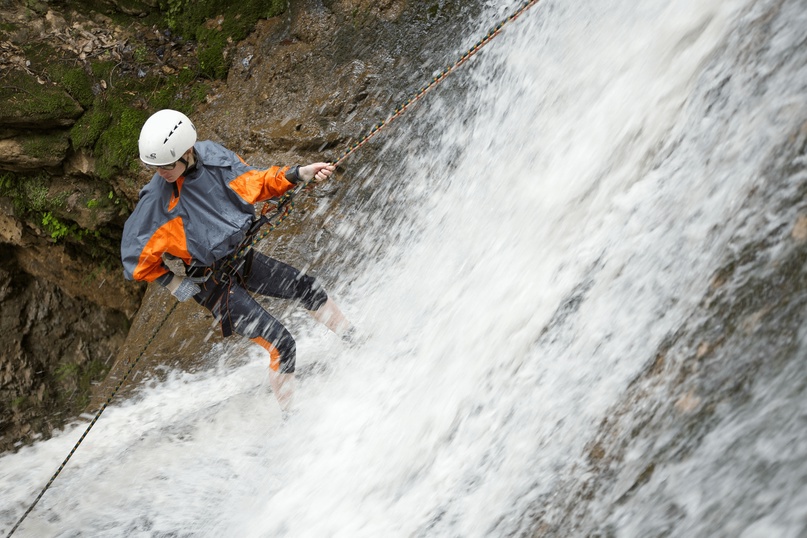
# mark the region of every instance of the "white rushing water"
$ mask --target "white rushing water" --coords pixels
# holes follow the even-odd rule
[[[410,202],[342,223],[341,234],[360,237],[368,252],[385,242],[384,254],[364,262],[349,288],[328,282],[347,312],[370,337],[365,347],[351,352],[330,334],[292,320],[301,363],[329,362],[328,372],[302,380],[297,397],[299,412],[284,424],[266,382],[266,361],[259,350],[228,346],[214,369],[199,373],[175,373],[130,400],[112,405],[16,535],[25,536],[286,536],[290,537],[507,536],[526,530],[533,503],[576,472],[588,440],[634,376],[648,364],[665,335],[676,329],[700,300],[725,252],[740,204],[762,180],[760,169],[770,147],[805,117],[804,72],[798,86],[774,65],[730,63],[733,31],[766,10],[767,3],[717,0],[562,2],[544,0],[511,25],[473,61],[386,134],[389,154],[405,156],[354,179],[375,190],[388,181],[406,182],[396,197]],[[0,460],[0,526],[9,530],[82,433],[83,423]],[[746,95],[738,82],[720,112],[713,112],[707,89],[720,87],[729,75],[740,82],[762,68],[771,77],[767,95]],[[797,45],[806,26],[804,2],[790,1],[769,54]],[[511,3],[487,9],[482,29],[514,9]],[[619,535],[640,535],[625,521]]]

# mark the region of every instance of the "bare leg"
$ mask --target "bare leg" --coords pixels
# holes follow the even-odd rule
[[[295,382],[294,374],[282,373],[276,372],[270,368],[269,373],[269,381],[272,389],[276,397],[281,410],[284,414],[290,411],[293,401]]]
[[[339,336],[343,335],[352,327],[351,323],[347,320],[339,308],[333,300],[329,298],[317,311],[309,311],[313,318],[324,325]],[[270,385],[276,397],[282,412],[286,415],[292,408],[295,385],[295,375],[276,372],[270,368],[269,371],[269,379]]]
[[[324,325],[338,336],[342,336],[352,325],[346,318],[334,301],[329,298],[318,310],[309,312],[313,318]]]

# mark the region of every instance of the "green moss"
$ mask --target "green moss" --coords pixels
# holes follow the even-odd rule
[[[135,62],[140,63],[144,63],[148,60],[151,55],[151,52],[146,46],[142,45],[137,47],[134,51],[133,55]]]
[[[23,175],[7,172],[0,176],[0,196],[11,198],[16,212],[22,217],[32,213],[45,211],[51,207],[52,202],[48,197],[50,177],[43,173],[32,175]]]
[[[111,19],[115,24],[125,27],[131,24],[133,17],[136,17],[139,22],[148,27],[161,21],[162,17],[155,7],[157,3],[152,0],[70,0],[69,5],[73,8],[86,13],[93,11],[103,14]]]
[[[69,131],[63,130],[53,130],[55,131],[33,134],[19,137],[25,154],[37,158],[46,158],[55,155],[64,156],[69,146]]]
[[[253,30],[258,20],[272,17],[282,14],[286,9],[287,0],[246,0],[239,2],[235,8],[231,0],[160,0],[160,8],[170,29],[184,38],[194,40],[199,43],[198,55],[202,74],[210,78],[223,78],[229,69],[231,60],[226,53],[232,43],[242,40]]]
[[[82,113],[82,109],[75,100],[56,84],[50,83],[41,84],[32,76],[22,71],[11,69],[4,72],[3,83],[0,87],[0,123],[7,124],[24,124],[40,122],[48,120],[65,123],[70,123]]]
[[[23,0],[23,5],[33,11],[43,16],[48,10],[48,6],[46,0]]]
[[[52,179],[46,174],[24,175],[4,171],[0,176],[0,197],[7,197],[12,200],[16,217],[28,223],[31,228],[40,228],[53,242],[59,242],[68,247],[80,249],[83,256],[106,268],[117,267],[119,263],[119,255],[120,233],[106,229],[84,229],[64,215],[70,215],[65,210],[67,199],[72,193],[68,190],[63,190],[56,196],[50,195]],[[90,204],[93,199],[88,199],[85,203],[95,206],[99,209],[120,204],[120,200],[110,191],[109,196],[101,198]]]
[[[99,80],[108,80],[110,77],[113,70],[115,69],[116,63],[112,61],[95,61],[91,63],[91,68],[93,77]]]
[[[148,117],[148,113],[142,110],[113,106],[112,113],[115,120],[109,128],[103,131],[97,142],[95,154],[96,158],[96,170],[102,178],[111,177],[117,170],[132,170],[137,166],[138,144],[139,132],[143,124]]]
[[[33,66],[48,64],[60,58],[57,50],[45,41],[36,40],[38,41],[30,41],[21,45],[21,47],[25,54],[27,60],[31,62]]]
[[[209,92],[209,85],[198,79],[198,73],[188,68],[184,68],[170,78],[161,79],[152,89],[147,98],[150,107],[154,110],[166,108],[172,108],[192,115],[197,105],[203,102]]]
[[[153,111],[165,108],[173,108],[191,114],[206,97],[209,89],[202,78],[219,79],[225,77],[230,66],[228,51],[234,43],[246,37],[259,19],[276,16],[286,11],[287,0],[247,0],[235,6],[230,0],[159,0],[162,14],[138,0],[131,0],[132,8],[142,9],[147,16],[161,15],[174,34],[198,41],[198,69],[185,67],[175,74],[166,76],[147,69],[146,77],[140,76],[104,55],[82,63],[66,52],[41,43],[31,43],[24,46],[32,70],[40,73],[40,78],[54,83],[41,84],[33,77],[21,71],[9,71],[0,90],[0,122],[23,125],[54,117],[59,125],[70,126],[68,139],[74,150],[89,150],[96,160],[96,171],[103,180],[132,171],[137,165],[137,141],[142,124]],[[51,134],[45,137],[35,137],[26,142],[26,151],[38,156],[67,150],[64,135]],[[119,9],[106,0],[76,0],[83,12],[99,11],[114,18]],[[151,54],[145,41],[133,40],[133,62],[147,63]],[[17,191],[15,198],[27,212],[33,209],[30,197]],[[120,23],[131,24],[131,18],[122,17]]]
[[[72,378],[76,377],[79,371],[78,365],[71,363],[63,363],[56,369],[55,373],[57,381],[63,382]]]
[[[75,379],[78,390],[75,396],[78,408],[82,409],[88,405],[91,399],[93,382],[104,378],[109,370],[109,366],[98,360],[90,360],[79,368],[75,376]]]
[[[195,38],[197,30],[207,22],[213,19],[220,19],[223,32],[234,40],[241,40],[253,29],[255,24],[259,19],[277,16],[285,12],[287,0],[245,0],[234,5],[231,0],[160,0],[159,4],[166,21],[171,29],[187,38]]]
[[[103,132],[111,122],[112,118],[103,105],[100,98],[97,106],[93,106],[75,123],[70,132],[70,137],[72,144],[75,149],[88,148],[93,148]]]
[[[42,211],[50,206],[50,201],[48,197],[49,186],[43,183],[41,177],[37,177],[28,181],[24,181],[21,186],[22,199],[24,200],[26,211]]]
[[[152,111],[164,108],[172,108],[191,113],[207,94],[207,86],[196,79],[197,75],[191,69],[183,69],[176,76],[166,77],[152,75],[142,78],[131,77],[118,79],[115,85],[97,96],[88,110],[70,130],[70,139],[74,149],[91,149],[96,159],[96,171],[102,179],[107,179],[118,173],[133,170],[137,165],[137,144],[140,128]]]
[[[92,103],[93,96],[92,91],[92,79],[90,73],[86,72],[83,67],[77,66],[74,59],[69,56],[63,51],[56,50],[45,42],[32,42],[22,46],[27,58],[32,63],[31,67],[45,79],[57,84],[62,88],[74,99],[80,104],[85,107]]]
[[[5,197],[9,196],[8,192],[10,192],[13,187],[15,183],[15,174],[9,171],[5,171],[0,174],[0,197]]]
[[[92,383],[102,378],[108,373],[109,367],[100,360],[91,360],[79,365],[71,362],[61,364],[56,370],[53,379],[63,388],[57,392],[63,399],[68,397],[73,401],[69,402],[77,409],[83,409],[89,403],[91,395]]]
[[[222,31],[215,29],[201,28],[196,32],[196,37],[200,43],[197,54],[202,75],[212,79],[221,79],[225,77],[229,69],[231,63],[224,53],[228,45],[225,35]]]
[[[92,90],[92,80],[82,67],[66,68],[58,64],[51,69],[52,75],[52,79],[59,84],[80,104],[84,107],[88,107],[93,103],[94,97]]]

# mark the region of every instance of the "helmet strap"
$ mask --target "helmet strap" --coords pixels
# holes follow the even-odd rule
[[[191,148],[192,153],[191,156],[191,163],[189,164],[188,160],[185,159],[184,156],[179,159],[178,158],[178,162],[182,162],[185,166],[186,172],[190,171],[195,168],[197,162],[195,148]]]

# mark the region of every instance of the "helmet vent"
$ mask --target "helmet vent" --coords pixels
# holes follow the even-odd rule
[[[176,132],[179,127],[183,122],[179,121],[168,134],[166,138],[164,140],[164,144],[167,143],[171,136]]]

